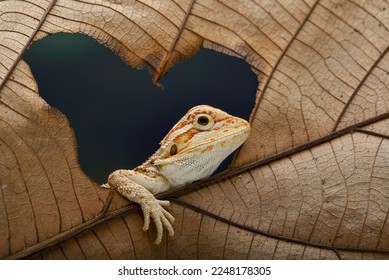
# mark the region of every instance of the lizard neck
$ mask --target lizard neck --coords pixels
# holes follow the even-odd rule
[[[154,166],[150,160],[146,161],[146,162],[130,171],[132,175],[131,176],[131,180],[143,186],[151,192],[151,193],[156,194],[166,191],[172,187],[168,179],[160,173],[158,169]]]

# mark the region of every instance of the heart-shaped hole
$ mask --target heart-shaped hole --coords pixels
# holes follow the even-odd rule
[[[83,35],[59,33],[45,38],[33,44],[23,57],[30,66],[39,87],[39,93],[49,104],[65,114],[74,130],[77,138],[79,161],[83,170],[98,183],[106,182],[107,177],[113,170],[125,168],[130,169],[142,163],[158,149],[160,141],[178,120],[194,105],[207,104],[224,110],[231,114],[247,119],[253,107],[258,84],[257,77],[243,60],[209,50],[203,49],[196,56],[182,64],[174,67],[162,80],[165,90],[161,91],[152,84],[150,75],[144,70],[140,71],[131,68],[111,52],[90,38]],[[226,169],[228,160],[218,169]]]

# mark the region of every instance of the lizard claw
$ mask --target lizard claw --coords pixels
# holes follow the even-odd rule
[[[156,226],[157,232],[157,237],[154,243],[157,244],[161,243],[163,234],[163,227],[165,226],[168,231],[169,236],[174,236],[174,231],[172,225],[174,223],[175,219],[167,210],[162,207],[170,207],[170,201],[165,201],[154,199],[153,203],[149,203],[141,205],[142,210],[144,214],[144,223],[143,230],[146,231],[149,229],[150,220],[150,216],[152,217]]]

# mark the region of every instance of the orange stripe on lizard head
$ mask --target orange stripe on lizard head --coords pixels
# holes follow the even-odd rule
[[[173,139],[174,143],[186,143],[192,139],[196,134],[200,133],[201,132],[194,128],[190,128],[190,129],[186,131],[186,133],[178,135]]]
[[[201,152],[206,152],[211,151],[214,147],[214,145],[209,145],[205,147]]]

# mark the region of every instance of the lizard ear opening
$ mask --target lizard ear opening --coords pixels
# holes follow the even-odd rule
[[[193,125],[197,130],[202,131],[206,131],[211,129],[214,125],[214,120],[212,116],[208,114],[199,114],[195,116],[193,123]]]
[[[170,156],[173,156],[177,154],[177,148],[176,144],[173,144],[170,149]]]

